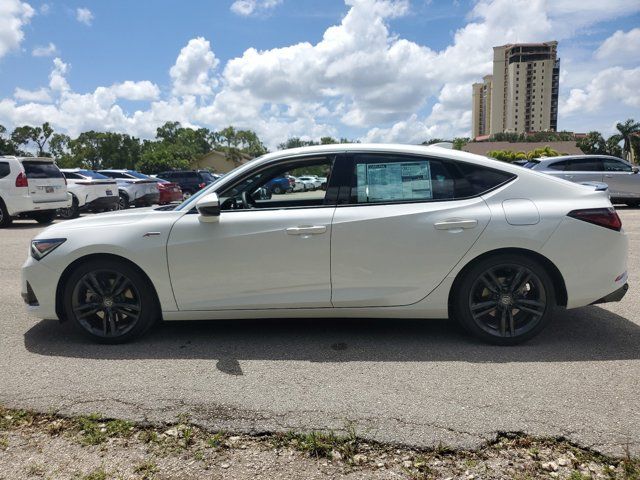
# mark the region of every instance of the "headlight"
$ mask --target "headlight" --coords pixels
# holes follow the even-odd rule
[[[34,259],[39,260],[44,257],[66,241],[66,238],[58,238],[54,239],[42,239],[32,240],[31,245],[31,255]]]

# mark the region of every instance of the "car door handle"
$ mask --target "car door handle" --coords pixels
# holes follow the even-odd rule
[[[477,220],[469,219],[452,219],[434,223],[434,227],[439,230],[447,230],[464,229],[468,229],[476,227],[478,223]]]
[[[574,175],[569,175],[565,174],[564,177],[564,178],[571,179],[569,178],[574,178]]]
[[[290,227],[285,230],[287,234],[292,235],[304,235],[317,234],[321,234],[326,232],[327,228],[326,226],[321,225],[319,226],[308,226]]]

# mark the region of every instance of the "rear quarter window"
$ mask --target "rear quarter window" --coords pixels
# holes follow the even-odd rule
[[[63,178],[63,174],[54,163],[50,162],[27,161],[23,161],[22,164],[25,170],[26,175],[28,179],[62,178]]]
[[[9,175],[10,171],[10,167],[8,163],[9,162],[0,162],[0,178],[3,178]]]

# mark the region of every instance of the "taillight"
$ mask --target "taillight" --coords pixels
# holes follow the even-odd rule
[[[291,178],[287,179],[289,180],[290,185],[295,185],[295,180]]]
[[[573,218],[616,231],[620,231],[622,227],[622,223],[620,218],[614,208],[597,208],[595,209],[583,209],[571,211],[568,215]]]
[[[15,186],[18,187],[28,187],[28,180],[26,175],[24,172],[20,172],[17,177],[15,182]]]
[[[205,183],[201,183],[197,186],[201,189],[203,189],[206,185]]]

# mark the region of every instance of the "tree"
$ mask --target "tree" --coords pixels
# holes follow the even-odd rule
[[[586,136],[578,139],[576,143],[576,146],[581,149],[583,153],[588,154],[600,154],[604,153],[604,149],[605,141],[600,132],[595,131],[591,131],[586,134]]]
[[[20,153],[18,149],[13,140],[9,137],[7,138],[5,137],[6,129],[3,125],[0,125],[0,155],[19,155]]]
[[[462,150],[462,149],[471,139],[468,137],[457,137],[453,139],[453,148],[456,150]]]
[[[637,134],[640,130],[640,123],[632,119],[628,119],[623,123],[616,123],[616,129],[620,132],[621,140],[623,141],[623,145],[622,150],[623,158],[628,160],[630,156],[631,149],[632,135]]]
[[[71,139],[68,135],[56,133],[54,133],[49,142],[49,151],[51,155],[56,161],[57,165],[62,168],[74,168],[82,166],[71,153],[70,145]]]
[[[189,169],[191,162],[188,158],[192,153],[185,149],[184,146],[175,143],[146,141],[143,144],[141,157],[137,164],[136,168],[140,171],[150,174],[156,174],[163,171],[170,170],[182,170]]]
[[[20,127],[16,127],[11,135],[13,142],[17,145],[22,145],[29,146],[30,142],[34,142],[37,146],[37,156],[48,156],[49,152],[45,152],[45,147],[49,139],[53,133],[53,129],[47,121],[40,127],[24,126]]]
[[[103,167],[100,149],[100,133],[94,131],[82,132],[76,139],[70,141],[69,147],[74,158],[78,165],[93,170],[97,170]]]

